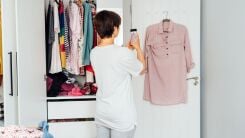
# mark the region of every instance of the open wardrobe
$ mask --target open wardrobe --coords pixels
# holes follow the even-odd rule
[[[191,0],[183,2],[179,0],[158,0],[154,1],[128,0],[1,0],[1,20],[3,47],[1,55],[4,60],[0,59],[0,63],[3,68],[0,73],[2,84],[0,94],[0,109],[4,109],[4,119],[4,126],[17,125],[35,127],[42,121],[47,121],[49,125],[49,131],[56,138],[96,138],[95,116],[97,87],[96,82],[96,76],[91,65],[90,56],[91,50],[98,45],[98,36],[93,21],[94,16],[101,10],[112,10],[121,16],[122,20],[119,34],[115,41],[117,46],[124,46],[130,38],[130,29],[137,28],[147,59],[148,73],[144,76],[133,78],[134,98],[138,116],[137,130],[135,134],[135,138],[198,138],[200,134],[200,88],[199,84],[200,72],[200,0]],[[174,133],[177,129],[181,133]]]

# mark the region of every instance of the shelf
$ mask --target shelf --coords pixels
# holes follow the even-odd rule
[[[47,97],[47,100],[59,100],[62,99],[60,100],[65,99],[93,99],[97,97],[94,95],[86,95],[84,96],[63,96],[51,97]]]

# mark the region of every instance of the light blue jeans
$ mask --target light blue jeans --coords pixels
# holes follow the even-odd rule
[[[111,129],[100,125],[97,125],[97,137],[95,138],[134,138],[135,128],[132,130],[126,132],[122,132]]]

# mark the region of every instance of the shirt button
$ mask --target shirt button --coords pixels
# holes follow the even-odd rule
[[[165,49],[168,50],[168,48]]]
[[[168,44],[168,42],[165,43]]]
[[[164,37],[167,38],[168,38],[168,36]]]
[[[168,55],[167,53],[166,55]]]

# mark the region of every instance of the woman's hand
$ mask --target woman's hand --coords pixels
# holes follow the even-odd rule
[[[133,50],[134,49],[138,50],[139,48],[140,50],[140,42],[139,35],[137,34],[132,42],[132,40],[130,40],[127,45],[128,48]]]

